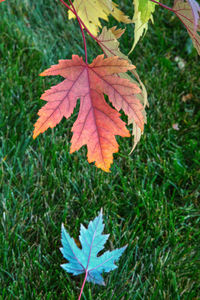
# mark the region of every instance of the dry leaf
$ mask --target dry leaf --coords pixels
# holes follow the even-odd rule
[[[173,129],[178,131],[179,129],[179,125],[180,124],[176,123],[172,125]]]
[[[181,99],[184,103],[185,102],[192,99],[193,97],[193,96],[190,92],[189,94],[183,95]]]

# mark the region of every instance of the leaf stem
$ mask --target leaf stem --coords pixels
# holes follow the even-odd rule
[[[96,38],[89,30],[84,23],[80,18],[79,16],[79,19],[82,25],[88,34],[97,42],[98,42],[97,36]],[[64,0],[59,0],[75,15],[76,15],[74,11]]]
[[[80,27],[83,39],[85,54],[85,60],[86,64],[88,64],[87,53],[87,48],[85,36],[82,25],[81,24],[82,22],[78,15],[74,6],[71,0],[69,0],[70,3],[72,7],[72,10],[71,8],[65,1],[61,0],[60,1],[73,13],[74,13],[76,17]]]
[[[73,10],[72,8],[71,10],[71,8],[65,1],[61,0],[60,0],[71,12],[75,14]]]
[[[171,11],[173,12],[175,11],[171,8],[155,0],[150,0],[150,1],[155,3],[162,7]]]
[[[86,271],[83,283],[82,285],[80,294],[78,300],[82,299],[81,298],[81,297],[85,284],[87,278],[88,272],[86,269]]]

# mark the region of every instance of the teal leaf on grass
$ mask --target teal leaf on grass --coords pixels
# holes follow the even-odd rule
[[[102,209],[99,215],[92,222],[91,220],[87,229],[81,224],[79,239],[81,243],[82,249],[78,248],[73,238],[71,238],[65,229],[63,224],[61,233],[62,237],[61,241],[63,247],[60,249],[65,259],[66,259],[70,262],[60,265],[64,270],[74,275],[78,275],[83,273],[87,273],[87,281],[94,283],[94,284],[105,285],[104,281],[101,275],[103,271],[104,272],[109,272],[118,267],[113,263],[118,260],[126,248],[127,246],[111,251],[107,251],[103,254],[101,256],[97,256],[100,251],[104,249],[104,246],[110,234],[105,235],[101,233],[103,233],[104,226],[102,216]]]

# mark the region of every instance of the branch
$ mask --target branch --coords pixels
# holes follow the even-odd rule
[[[83,29],[81,24],[82,22],[78,15],[74,6],[71,0],[69,0],[70,3],[72,7],[72,10],[71,8],[65,1],[61,0],[60,0],[71,12],[75,14],[76,17],[80,27],[83,39],[85,54],[85,60],[86,64],[88,63],[87,56],[87,48],[85,36]]]
[[[80,18],[81,17],[78,17],[80,22],[88,34],[97,42],[98,42],[98,40],[89,30],[84,23]],[[71,7],[65,2],[66,1],[60,0],[75,16],[76,14],[72,8],[71,10]]]
[[[150,1],[155,3],[164,8],[170,11],[174,12],[175,11],[171,8],[155,0],[150,0]]]

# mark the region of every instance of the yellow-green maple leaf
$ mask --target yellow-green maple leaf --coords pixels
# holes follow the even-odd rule
[[[155,8],[155,4],[151,2],[148,0],[133,0],[134,6],[134,10],[133,23],[135,23],[134,36],[134,42],[132,47],[129,53],[132,52],[138,42],[141,37],[145,35],[145,34],[148,29],[148,21],[151,20],[153,24],[153,18],[152,13],[154,12]]]
[[[138,9],[141,14],[140,16],[141,18],[142,24],[144,24],[148,22],[152,15],[155,10],[155,3],[148,0],[139,0],[139,5]]]
[[[128,60],[131,64],[131,62],[127,56],[120,51],[119,46],[119,42],[118,40],[124,32],[124,30],[118,29],[115,27],[108,29],[104,26],[101,33],[98,37],[98,42],[102,49],[104,53],[107,57],[117,56],[123,59],[124,59]],[[143,106],[144,108],[142,112],[145,122],[146,124],[146,116],[145,107],[148,106],[147,93],[146,89],[139,76],[135,69],[132,69],[130,72],[134,75],[135,79],[134,79],[126,73],[117,74],[122,78],[123,78],[127,79],[135,84],[141,88],[141,94],[137,94],[135,95],[139,100]],[[134,150],[141,137],[143,133],[141,129],[136,123],[134,119],[128,118],[128,125],[132,124],[133,127],[132,134],[134,137],[134,142],[131,153]]]
[[[125,23],[131,23],[131,21],[118,7],[118,5],[111,0],[75,0],[73,3],[74,6],[78,15],[81,19],[85,25],[93,35],[97,35],[99,28],[101,25],[99,18],[103,19],[107,21],[108,21],[108,16],[111,14],[117,21]],[[75,18],[75,16],[70,10],[68,14],[69,18],[69,19],[74,18]]]

